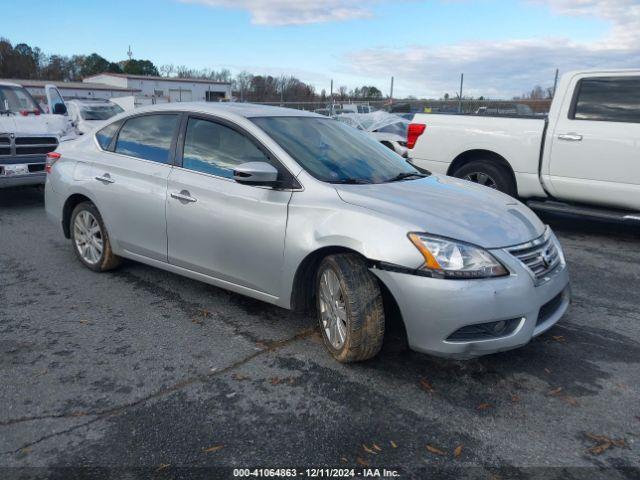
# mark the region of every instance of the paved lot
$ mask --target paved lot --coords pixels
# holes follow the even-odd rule
[[[153,467],[159,476],[177,467],[226,466],[267,467],[344,466],[401,467],[407,478],[422,478],[430,467],[446,467],[453,478],[462,472],[486,479],[495,474],[528,478],[551,472],[559,478],[583,478],[584,469],[543,471],[526,467],[615,467],[619,470],[589,470],[606,478],[637,478],[640,462],[640,236],[638,230],[549,218],[564,244],[571,269],[575,299],[569,314],[560,324],[522,349],[465,362],[441,360],[399,349],[399,342],[389,342],[379,357],[364,364],[341,366],[325,353],[312,319],[130,261],[111,274],[96,274],[82,267],[56,225],[47,222],[40,193],[32,189],[0,191],[0,467],[131,466]],[[70,478],[58,469],[53,477]]]

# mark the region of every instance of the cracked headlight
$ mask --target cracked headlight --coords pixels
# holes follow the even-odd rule
[[[407,236],[424,257],[425,262],[420,268],[431,273],[433,277],[456,279],[469,279],[495,277],[508,275],[507,269],[492,255],[486,250],[479,247],[445,238],[419,233],[411,233]]]

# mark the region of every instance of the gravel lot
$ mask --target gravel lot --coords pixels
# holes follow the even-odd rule
[[[639,230],[560,218],[547,218],[563,241],[571,271],[575,303],[561,323],[522,349],[464,362],[442,360],[403,350],[398,342],[388,342],[376,360],[344,367],[326,355],[313,319],[130,261],[114,273],[96,274],[81,266],[59,228],[46,220],[41,193],[34,189],[0,191],[0,476],[47,473],[42,467],[149,467],[156,477],[185,474],[179,467],[279,467],[362,466],[400,468],[404,478],[423,478],[433,467],[455,479],[463,474],[480,478],[534,478],[550,474],[562,478],[637,478],[640,473],[640,234]],[[69,471],[57,469],[48,472],[54,478],[71,478]],[[123,479],[112,471],[94,470]],[[11,467],[41,467],[22,471]]]

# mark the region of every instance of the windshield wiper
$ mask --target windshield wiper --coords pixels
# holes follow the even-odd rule
[[[371,182],[367,180],[355,178],[344,178],[346,179],[342,179],[330,181],[330,183],[337,184],[370,184]]]
[[[392,182],[400,181],[411,178],[423,178],[429,176],[427,175],[422,173],[416,172],[402,172],[397,175],[385,181],[385,183]]]

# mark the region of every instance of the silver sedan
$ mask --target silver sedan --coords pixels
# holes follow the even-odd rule
[[[435,355],[466,358],[522,346],[557,322],[567,309],[570,294],[568,274],[561,246],[551,230],[521,203],[496,191],[461,180],[416,171],[399,156],[359,131],[320,115],[280,108],[240,104],[180,104],[148,107],[114,117],[97,132],[61,146],[47,160],[46,210],[72,242],[78,260],[97,273],[115,268],[125,257],[290,309],[315,310],[327,349],[340,362],[364,361],[380,351],[391,310],[399,312],[411,349]]]

